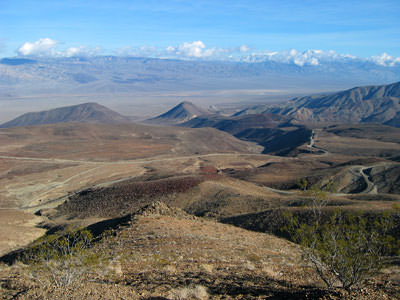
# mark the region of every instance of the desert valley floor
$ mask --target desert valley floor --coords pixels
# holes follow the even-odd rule
[[[321,286],[312,270],[301,262],[300,253],[296,245],[264,233],[258,233],[225,224],[228,223],[262,232],[274,232],[269,212],[279,208],[295,209],[299,196],[297,184],[299,177],[315,182],[334,181],[337,191],[329,195],[330,207],[342,207],[372,211],[390,209],[399,199],[398,175],[400,166],[397,161],[384,159],[382,152],[389,156],[400,152],[399,136],[396,131],[382,140],[368,139],[373,133],[368,126],[355,132],[366,136],[355,136],[346,128],[339,127],[332,130],[315,129],[313,146],[306,144],[300,147],[305,153],[290,157],[261,154],[263,148],[253,143],[239,140],[223,132],[210,128],[196,129],[139,125],[106,125],[73,123],[2,129],[0,133],[0,183],[2,232],[0,250],[3,255],[24,246],[44,234],[47,230],[72,224],[76,226],[92,226],[136,212],[147,205],[151,205],[132,226],[124,225],[119,229],[114,229],[118,237],[116,249],[131,249],[134,260],[122,266],[121,288],[108,290],[107,300],[116,297],[167,296],[186,286],[206,286],[215,298],[256,299],[260,296],[270,295],[273,299],[315,297],[325,294],[317,288],[309,290],[303,287],[310,285]],[[102,298],[95,293],[101,283],[91,283],[86,290],[76,289],[70,292],[72,298],[94,293],[93,299]],[[388,273],[393,283],[400,279],[395,267]],[[381,295],[394,295],[396,288],[391,286]],[[33,288],[25,297],[35,297]],[[10,297],[13,293],[12,287],[6,294]]]
[[[211,116],[197,122],[195,128],[154,124],[97,124],[76,122],[0,128],[0,254],[1,258],[0,295],[5,299],[315,299],[343,299],[342,290],[327,291],[310,264],[302,259],[300,247],[281,236],[280,231],[285,225],[284,212],[302,213],[305,198],[300,181],[323,188],[334,187],[327,195],[326,211],[339,209],[362,212],[373,216],[392,209],[400,200],[400,129],[379,124],[325,125],[305,127],[266,114],[256,118],[267,127],[249,132],[245,127],[252,122],[248,116],[229,119]],[[49,288],[29,272],[29,267],[17,262],[19,255],[31,247],[44,235],[62,231],[68,228],[88,228],[96,237],[90,252],[108,259],[98,270],[81,274],[81,279],[61,289]],[[397,299],[400,294],[400,267],[396,264],[384,269],[356,294],[354,299]],[[262,132],[275,147],[267,154],[268,144],[256,143]],[[298,139],[296,147],[288,147],[288,139]],[[198,126],[200,121],[216,126]]]

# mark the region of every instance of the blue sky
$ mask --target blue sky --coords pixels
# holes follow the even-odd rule
[[[194,1],[178,0],[165,1],[157,0],[138,1],[118,0],[107,1],[95,0],[0,0],[0,57],[13,56],[18,54],[52,55],[66,53],[114,54],[124,54],[160,56],[170,53],[176,55],[200,57],[246,52],[281,51],[296,49],[300,51],[311,49],[332,50],[340,54],[349,54],[359,57],[379,56],[383,53],[400,58],[400,0],[361,1],[287,0],[270,1],[244,0],[198,0]]]

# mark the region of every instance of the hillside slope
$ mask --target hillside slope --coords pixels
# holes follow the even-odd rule
[[[224,117],[216,115],[198,117],[180,125],[193,128],[206,127],[212,127],[229,133],[242,140],[255,142],[264,147],[263,153],[282,155],[287,155],[295,148],[309,141],[312,131],[304,126],[292,124],[289,118],[275,114],[267,113],[261,114],[253,114],[229,117]]]
[[[259,153],[260,147],[240,140],[224,132],[211,128],[194,129],[174,127],[149,126],[134,124],[117,124],[63,123],[61,124],[52,124],[30,127],[23,127],[4,129],[0,129],[0,154],[8,156],[39,157],[47,159],[54,158],[102,161],[111,161],[153,157],[157,155],[188,155],[214,153]]]
[[[46,111],[26,113],[20,116],[15,119],[0,125],[0,128],[5,128],[49,124],[73,122],[88,123],[105,123],[109,124],[118,123],[129,123],[131,119],[96,103],[86,103],[72,106],[62,107]]]
[[[237,134],[246,129],[251,128],[275,128],[289,121],[288,119],[282,116],[271,114],[266,113],[262,114],[247,115],[235,117],[227,117],[215,115],[209,116],[200,116],[182,124],[182,126],[194,128],[207,127],[212,127],[224,131],[228,132],[233,135]]]
[[[210,112],[196,106],[193,103],[186,101],[180,103],[168,111],[154,118],[150,119],[146,121],[147,123],[162,124],[167,124],[171,125],[183,123],[200,116],[205,116],[210,115]]]
[[[314,122],[357,123],[380,123],[396,127],[400,127],[400,82],[387,85],[356,87],[348,90],[335,93],[319,95],[315,95],[296,98],[282,105],[271,107],[262,106],[249,108],[240,112],[239,115],[247,114],[257,112],[266,112],[291,117],[303,122]]]

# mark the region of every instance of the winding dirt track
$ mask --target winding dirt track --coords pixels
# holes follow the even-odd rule
[[[359,178],[361,177],[365,183],[366,187],[364,190],[360,191],[360,193],[364,193],[375,194],[377,193],[377,189],[375,185],[364,172],[365,169],[367,169],[371,168],[371,166],[367,167],[361,166],[353,166],[348,169],[350,173],[354,176]]]
[[[167,163],[182,162],[193,159],[203,159],[215,157],[225,157],[229,158],[248,157],[260,158],[263,160],[271,160],[271,157],[263,154],[245,153],[210,153],[208,154],[202,154],[170,157],[162,156],[146,159],[106,161],[92,161],[50,158],[24,157],[20,156],[0,155],[0,159],[35,162],[42,164],[52,164],[65,165],[76,164],[84,168],[66,177],[59,181],[55,180],[41,182],[35,180],[33,186],[42,186],[39,192],[32,198],[33,195],[29,196],[32,200],[30,203],[23,201],[22,205],[18,207],[13,207],[16,209],[21,208],[28,209],[44,207],[48,204],[54,205],[59,204],[68,193],[65,187],[70,185],[72,189],[77,190],[84,188],[85,184],[78,186],[75,183],[84,180],[88,186],[98,187],[102,187],[119,182],[131,179],[140,175],[137,170],[129,171],[131,166],[145,167],[145,165],[150,165],[154,163]],[[93,179],[97,174],[111,172],[110,168],[115,166],[119,168],[114,175],[114,179],[110,174],[108,181],[106,176],[98,176],[94,183]],[[33,199],[48,199],[44,203],[39,203]],[[50,194],[54,194],[55,189],[60,191],[57,195],[52,197]],[[120,173],[121,169],[117,166],[123,166],[124,171]],[[27,198],[25,196],[17,196],[20,198],[22,197]],[[18,193],[18,190],[13,193]]]
[[[367,185],[366,189],[362,192],[364,193],[375,194],[377,194],[377,187],[374,182],[371,181],[368,175],[363,172],[367,169],[369,169],[372,167],[361,167],[359,171],[364,180]]]
[[[354,166],[348,169],[355,176],[362,177],[366,185],[366,188],[362,191],[359,193],[373,194],[377,194],[378,192],[378,188],[376,184],[372,181],[371,182],[370,176],[369,176],[364,172],[367,170],[379,166],[392,165],[389,163],[383,162],[385,163],[380,163],[372,165],[366,166]]]
[[[35,226],[42,221],[42,217],[37,217],[31,214],[43,208],[53,208],[64,202],[68,197],[71,191],[76,191],[89,187],[102,187],[134,178],[143,174],[146,167],[161,166],[174,166],[178,169],[181,165],[187,167],[184,162],[192,160],[195,165],[199,167],[199,160],[219,161],[216,157],[224,158],[221,161],[228,161],[239,159],[247,161],[247,157],[253,157],[261,162],[273,159],[271,156],[252,153],[211,153],[202,155],[172,156],[162,156],[133,160],[97,161],[92,161],[72,159],[48,158],[43,158],[24,156],[0,155],[0,160],[18,162],[22,165],[29,163],[36,165],[60,165],[66,169],[49,169],[49,173],[31,174],[23,175],[19,181],[10,181],[4,173],[0,194],[0,198],[4,199],[11,203],[10,198],[16,204],[0,208],[0,223],[3,233],[10,233],[13,238],[11,242],[6,238],[0,237],[0,255],[21,247],[44,234],[44,230]],[[18,227],[8,221],[7,216],[11,216],[15,220],[26,225]],[[25,221],[32,217],[32,224]]]
[[[61,187],[74,179],[81,177],[83,175],[94,172],[103,166],[110,165],[116,165],[120,164],[129,165],[141,165],[161,162],[169,162],[193,159],[198,159],[210,157],[230,157],[234,156],[238,157],[249,156],[255,157],[256,156],[265,157],[265,155],[260,154],[226,153],[210,153],[212,154],[193,155],[174,157],[162,157],[150,159],[125,160],[119,161],[109,161],[105,162],[99,161],[92,161],[74,160],[50,158],[48,159],[44,158],[9,156],[0,155],[0,158],[5,159],[35,161],[46,163],[68,164],[75,163],[86,165],[93,165],[94,167],[74,175],[61,182],[54,183],[53,188]],[[377,194],[377,186],[370,180],[368,175],[364,173],[365,170],[374,166],[354,166],[349,169],[355,176],[359,177],[361,176],[365,182],[367,187],[361,192],[364,193]],[[26,206],[22,208],[29,210],[42,208],[62,203],[66,199],[66,195],[46,202],[42,204],[30,206]],[[135,176],[128,176],[126,177],[102,182],[92,186],[95,187],[104,187],[118,182],[122,182],[131,179]],[[265,187],[270,191],[281,194],[293,194],[293,192]],[[327,155],[329,151],[325,151],[323,155]]]

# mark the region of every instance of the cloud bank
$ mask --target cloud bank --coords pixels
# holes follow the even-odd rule
[[[59,42],[50,38],[42,38],[34,42],[25,42],[21,47],[16,50],[17,54],[21,56],[31,56],[42,57],[46,56],[53,57],[67,57],[80,56],[78,57],[87,56],[93,56],[101,54],[101,47],[96,47],[94,48],[85,46],[71,47],[61,50],[59,50]]]
[[[190,43],[186,42],[180,45],[175,47],[171,46],[167,47],[166,50],[168,54],[179,57],[179,56],[188,57],[198,58],[211,57],[215,55],[218,50],[214,47],[215,48],[208,48],[208,49],[202,41],[195,41]]]
[[[272,51],[268,50],[260,51],[255,51],[246,45],[230,48],[207,47],[203,41],[197,40],[198,41],[186,42],[177,45],[173,45],[163,48],[152,46],[146,46],[134,47],[128,46],[115,50],[112,54],[120,56],[147,57],[192,60],[221,60],[254,63],[267,62],[269,61],[288,64],[293,64],[300,67],[309,66],[317,66],[332,63],[369,62],[385,67],[391,67],[400,66],[400,57],[395,57],[386,53],[368,58],[360,58],[347,54],[340,54],[334,51],[312,50],[301,51],[294,49],[282,51]],[[33,42],[26,42],[17,50],[17,54],[21,56],[39,56],[62,57],[84,57],[102,55],[104,51],[99,47],[78,46],[61,49],[59,42],[50,38],[43,38]]]
[[[118,49],[115,53],[121,56],[151,57],[158,58],[180,59],[187,60],[230,60],[251,50],[249,47],[245,45],[233,48],[227,48],[207,47],[203,41],[194,41],[192,42],[185,42],[181,44],[168,46],[164,48],[150,46],[132,47],[128,46]]]
[[[301,67],[306,65],[317,66],[323,63],[332,62],[339,62],[337,61],[345,62],[351,60],[357,60],[357,57],[346,54],[339,54],[332,50],[328,51],[316,50],[299,51],[295,49],[290,50],[277,52],[267,51],[256,53],[252,53],[244,57],[242,57],[242,61],[249,62],[260,62],[271,61],[297,65]]]
[[[388,66],[392,67],[399,63],[400,66],[400,57],[395,57],[391,56],[386,53],[384,53],[380,56],[373,56],[371,59],[378,64],[384,66]]]
[[[58,56],[69,57],[80,57],[95,56],[100,54],[101,52],[101,48],[99,47],[92,48],[85,46],[81,46],[77,47],[72,47],[68,48],[64,51],[58,52],[57,54]]]
[[[58,41],[53,40],[49,38],[42,38],[34,42],[25,42],[17,51],[18,54],[24,56],[50,56],[54,55],[54,52],[57,45],[58,45]]]

